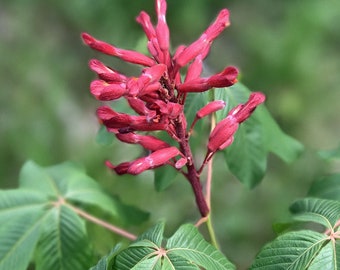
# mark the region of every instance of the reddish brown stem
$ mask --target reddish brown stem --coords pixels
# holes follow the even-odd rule
[[[200,182],[200,178],[195,167],[191,150],[185,130],[183,123],[179,121],[176,125],[176,130],[177,136],[180,140],[180,147],[182,152],[188,160],[186,167],[187,167],[187,172],[186,177],[190,183],[192,187],[195,197],[197,206],[199,210],[202,217],[206,217],[209,213],[209,208],[206,202],[205,197],[203,193],[202,186]]]

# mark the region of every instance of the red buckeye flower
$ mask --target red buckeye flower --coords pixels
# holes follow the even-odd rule
[[[95,50],[133,64],[140,65],[143,69],[138,77],[127,76],[95,59],[89,60],[89,66],[99,77],[91,83],[90,90],[93,96],[100,101],[110,101],[124,98],[135,114],[119,112],[108,106],[102,106],[97,109],[97,115],[101,123],[122,142],[140,145],[148,151],[148,155],[129,162],[124,162],[118,165],[107,162],[107,166],[112,169],[118,174],[139,174],[145,171],[164,165],[170,165],[180,172],[189,180],[195,194],[197,204],[202,216],[206,216],[209,211],[203,195],[199,177],[202,168],[215,152],[224,148],[231,144],[235,133],[240,123],[246,120],[260,103],[264,102],[264,95],[260,93],[253,93],[247,102],[234,108],[225,119],[218,123],[209,136],[206,159],[198,171],[189,144],[189,140],[196,121],[225,107],[225,101],[212,101],[197,112],[196,117],[188,130],[184,107],[187,95],[191,92],[203,92],[213,88],[222,88],[231,86],[237,82],[238,70],[232,66],[227,67],[219,73],[206,77],[202,77],[203,61],[209,53],[212,43],[230,24],[228,9],[221,10],[217,17],[198,39],[189,45],[180,45],[174,52],[170,52],[170,32],[166,20],[166,14],[167,4],[165,0],[155,0],[157,23],[153,25],[149,15],[143,10],[135,19],[141,26],[147,38],[148,56],[132,50],[122,49],[93,37],[87,33],[82,33],[82,38],[85,44]],[[140,133],[155,131],[165,131],[175,142],[170,144],[154,136]],[[186,74],[180,73],[186,70]]]

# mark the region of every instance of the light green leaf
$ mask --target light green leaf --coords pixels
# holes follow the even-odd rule
[[[335,149],[319,151],[318,153],[321,158],[325,160],[327,160],[340,159],[340,145]]]
[[[199,233],[196,227],[190,224],[181,226],[175,234],[168,240],[163,237],[164,223],[159,223],[148,231],[140,236],[137,240],[126,249],[119,253],[113,259],[113,269],[120,270],[136,269],[140,270],[145,269],[152,269],[173,270],[177,269],[184,270],[215,269],[223,270],[224,269],[235,269],[235,267],[224,257],[222,253],[205,241],[203,237]]]
[[[60,193],[59,192],[58,188],[55,183],[51,177],[44,169],[44,168],[38,165],[32,161],[27,161],[22,168],[20,172],[19,179],[19,189],[26,189],[30,190],[39,191],[44,194],[48,197],[57,198]]]
[[[75,212],[65,205],[61,205],[50,210],[44,224],[42,235],[37,248],[36,257],[36,270],[63,270],[88,269],[91,264],[92,260],[88,241],[86,232],[85,223]]]
[[[272,242],[266,245],[257,256],[250,270],[272,270],[283,269],[296,270],[307,269],[313,262],[317,256],[323,249],[326,243],[329,242],[326,235],[311,231],[300,231],[296,232],[291,232],[281,235]]]
[[[290,207],[290,211],[294,214],[294,219],[298,220],[303,221],[315,222],[323,225],[327,228],[331,229],[336,223],[340,218],[340,202],[329,200],[320,199],[314,198],[305,198],[297,201]]]
[[[38,213],[48,206],[48,202],[45,194],[33,191],[21,190],[0,190],[0,220],[3,221],[7,220],[13,217],[17,217],[22,215],[27,216],[32,215],[30,214]]]
[[[26,214],[18,215],[17,217],[9,219],[1,219],[0,234],[0,269],[6,270],[8,269],[23,270],[27,269],[28,266],[34,251],[35,247],[40,235],[41,220],[40,217],[42,213],[40,211],[35,213]]]
[[[112,133],[108,132],[105,126],[103,125],[101,125],[97,133],[96,138],[96,142],[101,145],[108,146],[112,144],[115,138],[115,135]]]
[[[25,164],[20,175],[20,188],[34,190],[50,196],[54,198],[62,197],[67,200],[87,204],[94,205],[115,216],[117,216],[117,206],[115,200],[104,193],[98,183],[86,174],[84,168],[78,164],[71,162],[67,162],[45,168],[38,165],[31,161]]]
[[[308,193],[309,196],[327,199],[340,201],[340,174],[333,174],[326,176],[317,181],[314,182],[311,187]]]

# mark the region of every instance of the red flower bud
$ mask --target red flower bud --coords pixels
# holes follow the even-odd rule
[[[182,84],[176,85],[176,88],[181,92],[202,92],[210,89],[216,87],[220,88],[223,87],[227,87],[232,85],[236,83],[237,81],[238,70],[234,67],[228,67],[219,73],[207,78],[198,78],[193,80],[187,81]]]
[[[91,69],[92,70],[97,73],[100,78],[106,81],[119,82],[125,82],[127,81],[127,77],[112,69],[106,66],[101,62],[100,61],[95,59],[91,59],[89,62],[89,66]]]
[[[206,116],[219,110],[224,108],[226,104],[223,100],[216,100],[209,103],[199,110],[196,114],[196,118],[199,119],[200,119]]]
[[[90,86],[90,90],[93,95],[99,100],[105,101],[118,99],[127,93],[126,86],[124,83],[114,83],[110,84],[102,80],[96,80],[91,82]]]
[[[205,32],[207,35],[207,39],[211,42],[218,36],[219,36],[224,29],[228,26],[230,25],[229,16],[229,11],[226,9],[222,9],[224,10],[221,10],[216,19],[207,29]]]
[[[123,133],[125,134],[118,133],[117,132],[116,137],[121,141],[132,144],[139,144],[144,148],[153,152],[154,151],[164,148],[170,147],[171,146],[167,143],[153,136],[149,135],[139,135],[131,132],[129,133]]]
[[[89,46],[93,49],[102,52],[102,53],[114,56],[120,58],[125,61],[128,62],[145,66],[152,66],[156,63],[155,62],[154,60],[138,52],[134,51],[121,49],[102,41],[96,39],[90,35],[86,33],[82,33],[82,38],[85,44]]]
[[[228,116],[217,124],[211,133],[209,137],[208,148],[209,152],[215,152],[229,140],[231,139],[234,134],[237,130],[239,125],[235,120],[235,119],[229,116]]]
[[[259,92],[252,92],[247,102],[238,106],[228,114],[235,118],[238,123],[242,123],[244,121],[249,117],[259,104],[263,103],[265,100],[265,96],[263,93]]]
[[[164,148],[156,151],[150,154],[150,155],[146,157],[140,158],[132,162],[127,171],[127,173],[133,174],[134,175],[139,174],[147,170],[155,168],[165,164],[171,159],[181,154],[179,150],[175,147],[167,147],[169,148]]]
[[[137,17],[136,20],[143,28],[144,31],[148,39],[149,40],[150,40],[156,36],[156,33],[154,28],[151,22],[150,17],[146,12],[142,11]]]

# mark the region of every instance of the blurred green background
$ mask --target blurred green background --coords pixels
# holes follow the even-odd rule
[[[241,81],[253,90],[262,91],[267,94],[266,105],[286,132],[299,140],[307,147],[301,158],[292,164],[285,164],[273,156],[269,156],[268,173],[263,182],[253,190],[248,190],[230,175],[228,180],[226,166],[217,158],[213,191],[213,207],[214,225],[224,253],[242,269],[246,269],[260,247],[274,236],[271,223],[284,220],[288,215],[288,206],[295,199],[305,195],[311,182],[324,172],[338,169],[320,161],[314,151],[321,149],[331,149],[338,146],[340,130],[340,75],[340,0],[321,1],[317,0],[259,0],[255,1],[237,0],[168,0],[168,18],[173,48],[182,43],[188,44],[197,38],[222,8],[227,7],[231,13],[231,25],[215,43],[206,62],[211,70],[218,71],[229,65],[238,66],[241,72]],[[132,49],[141,46],[143,32],[134,19],[142,8],[154,16],[154,0],[133,1],[129,0],[73,0],[47,1],[1,0],[0,5],[0,156],[1,189],[17,187],[17,178],[20,168],[27,159],[31,159],[41,165],[48,166],[68,160],[74,160],[85,164],[89,174],[100,182],[109,193],[120,196],[124,202],[136,205],[152,213],[150,222],[132,230],[138,233],[160,219],[166,219],[169,235],[183,222],[194,222],[198,217],[189,185],[182,178],[164,193],[157,193],[153,188],[152,175],[148,173],[136,178],[115,176],[106,169],[103,163],[107,158],[117,162],[130,159],[137,155],[134,147],[123,145],[102,146],[95,142],[98,125],[94,112],[99,103],[89,94],[88,87],[94,76],[87,68],[88,59],[95,57],[105,59],[106,64],[133,75],[136,70],[118,60],[103,57],[83,45],[79,35],[83,30],[120,47]],[[104,231],[88,226],[96,244],[98,256],[105,254],[115,243],[115,237]]]

